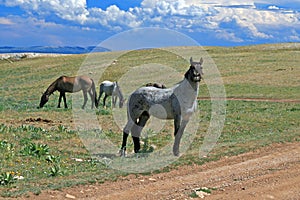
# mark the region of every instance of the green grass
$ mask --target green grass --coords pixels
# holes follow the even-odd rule
[[[196,47],[179,47],[165,50],[143,50],[124,53],[119,58],[120,52],[110,53],[101,53],[90,55],[76,55],[52,57],[27,58],[11,63],[4,60],[0,61],[0,95],[0,195],[4,197],[25,196],[29,193],[38,194],[45,189],[58,189],[79,184],[102,183],[108,180],[115,180],[120,176],[126,176],[126,173],[110,168],[110,164],[101,162],[92,157],[79,136],[80,134],[73,124],[72,100],[71,95],[67,93],[68,109],[57,108],[58,94],[53,95],[43,109],[37,109],[41,95],[52,81],[62,75],[75,75],[81,66],[87,66],[81,71],[92,76],[97,82],[97,91],[99,82],[105,79],[117,80],[136,66],[146,66],[152,63],[159,63],[173,68],[182,74],[188,67],[188,62],[170,52],[180,52],[186,60],[191,54],[196,59],[198,55],[203,53],[203,49]],[[174,169],[179,166],[193,164],[200,164],[226,156],[235,155],[274,143],[295,142],[300,142],[300,103],[284,103],[233,101],[226,101],[226,118],[224,128],[214,148],[205,158],[199,158],[199,149],[203,143],[211,119],[211,101],[204,100],[199,102],[200,116],[200,123],[199,128],[189,148],[182,157],[165,167],[147,173],[158,173]],[[263,46],[239,47],[232,48],[210,47],[204,48],[213,59],[221,74],[228,97],[266,98],[283,99],[300,99],[298,89],[300,85],[300,65],[300,49],[286,48],[282,45],[265,45]],[[90,143],[107,137],[115,146],[120,147],[122,136],[122,130],[114,122],[110,105],[106,108],[100,108],[96,111],[90,110],[90,99],[87,105],[86,114],[95,112],[103,131],[87,130],[85,137]],[[148,137],[142,147],[145,152],[157,152],[173,140],[173,123],[168,123],[159,134],[148,128]],[[206,76],[201,84],[199,96],[208,98],[209,92],[204,80],[211,78]],[[168,86],[181,80],[180,79],[165,80]],[[128,152],[133,148],[131,139],[129,139]],[[134,161],[147,160],[147,157],[133,159]],[[121,86],[124,93],[128,96],[128,89]],[[104,63],[107,68],[98,67]],[[116,64],[111,64],[113,60],[117,60]],[[90,56],[96,59],[86,59]],[[136,82],[137,87],[142,82]]]

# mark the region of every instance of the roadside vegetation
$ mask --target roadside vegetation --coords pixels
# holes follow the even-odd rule
[[[25,58],[11,63],[0,59],[0,85],[0,183],[0,196],[5,197],[25,196],[31,193],[38,195],[44,189],[58,189],[80,184],[99,183],[115,180],[119,177],[128,175],[127,173],[110,168],[109,163],[102,162],[92,157],[80,138],[79,133],[74,124],[72,105],[69,109],[57,108],[58,93],[51,96],[49,101],[43,109],[37,109],[42,92],[58,77],[62,75],[76,75],[83,62],[88,66],[84,72],[94,77],[98,77],[98,72],[94,72],[98,65],[97,61],[109,64],[98,83],[106,79],[116,81],[127,71],[134,67],[154,63],[171,66],[183,73],[188,67],[188,62],[169,53],[169,50],[150,50],[146,49],[127,53],[119,56],[117,60],[113,59],[119,53],[96,53],[97,60],[93,63],[86,61],[87,55],[77,55],[50,57]],[[211,119],[211,101],[207,100],[198,101],[200,125],[195,137],[187,152],[171,165],[150,173],[157,173],[170,170],[182,165],[201,164],[227,156],[235,155],[274,143],[300,142],[300,102],[271,102],[263,101],[259,102],[242,100],[226,102],[226,118],[224,128],[215,147],[206,157],[199,158],[199,148],[202,144]],[[227,97],[252,98],[285,99],[299,100],[300,74],[300,49],[295,48],[290,44],[278,44],[231,48],[213,47],[204,47],[206,51],[218,67],[224,82]],[[90,99],[87,105],[87,113],[95,112],[101,124],[102,129],[99,133],[92,129],[89,133],[101,139],[104,135],[117,146],[121,145],[122,131],[113,121],[110,102],[106,108],[101,107],[96,110],[90,110]],[[142,150],[148,153],[155,151],[173,140],[173,127],[171,122],[160,134],[154,134],[152,129],[146,129],[148,138],[144,136]],[[182,52],[188,57],[202,51],[199,47],[175,47],[171,50]],[[205,74],[204,79],[201,83],[199,97],[209,97],[209,92],[205,84]],[[68,105],[72,104],[71,94],[67,94]],[[173,83],[166,80],[168,88]],[[97,93],[100,86],[97,82]],[[129,144],[129,152],[133,145]]]

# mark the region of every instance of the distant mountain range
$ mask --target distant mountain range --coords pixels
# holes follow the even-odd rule
[[[64,54],[81,54],[93,52],[105,52],[110,51],[109,49],[101,47],[96,46],[82,47],[74,46],[76,47],[66,46],[59,47],[41,46],[21,47],[13,47],[3,46],[5,47],[0,47],[0,53],[4,54],[5,53],[45,53]]]

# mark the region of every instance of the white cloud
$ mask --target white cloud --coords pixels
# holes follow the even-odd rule
[[[158,27],[174,29],[179,31],[196,32],[214,31],[218,37],[222,37],[227,40],[238,42],[242,42],[241,36],[242,34],[251,39],[255,38],[268,39],[274,37],[271,31],[267,31],[271,27],[299,27],[300,14],[296,12],[287,12],[278,7],[284,1],[278,0],[273,3],[266,0],[247,0],[243,1],[233,0],[144,0],[139,7],[133,7],[126,10],[122,10],[114,4],[105,9],[95,8],[87,8],[86,0],[2,0],[6,6],[19,6],[32,16],[41,19],[45,17],[54,15],[63,20],[69,21],[80,26],[84,26],[85,29],[108,29],[116,32],[132,28],[145,27]],[[264,10],[256,9],[255,3],[270,3],[269,9]],[[0,24],[9,23],[0,17]],[[235,33],[235,29],[239,30],[239,36]],[[296,32],[293,37],[298,36]],[[227,27],[222,27],[225,23]]]
[[[255,8],[255,1],[251,0],[242,1],[232,0],[182,0],[178,1],[168,0],[144,0],[142,3],[142,10],[146,8],[152,8],[152,13],[153,18],[148,18],[149,22],[152,22],[151,19],[160,19],[160,25],[165,27],[183,29],[187,29],[190,31],[210,29],[218,31],[223,30],[217,33],[220,35],[220,33],[225,34],[228,40],[237,41],[241,41],[238,37],[234,35],[234,32],[228,32],[222,29],[221,25],[225,22],[225,23],[229,24],[233,23],[236,27],[231,28],[239,28],[239,31],[243,31],[248,37],[253,38],[269,39],[273,37],[273,34],[264,32],[270,27],[283,26],[294,26],[299,25],[299,14],[295,13],[275,12],[272,10],[260,10]],[[269,8],[275,9],[277,7],[274,6]]]
[[[292,35],[287,37],[286,40],[287,41],[289,41],[300,42],[300,38],[298,33],[297,35]]]
[[[2,17],[0,17],[0,25],[10,25],[14,24],[10,19]]]
[[[279,10],[280,8],[274,5],[270,6],[268,6],[268,9],[273,10]]]
[[[203,5],[207,4],[209,5],[230,6],[234,6],[238,5],[239,6],[254,6],[254,1],[252,0],[246,0],[242,1],[236,0],[186,0],[187,4],[190,5]]]
[[[276,5],[282,5],[291,4],[295,4],[300,3],[300,0],[254,0],[255,3],[269,4]]]
[[[83,23],[87,20],[88,11],[86,8],[86,0],[48,0],[44,1],[36,0],[4,0],[4,4],[7,6],[19,6],[23,9],[29,13],[33,15],[36,13],[39,15],[43,16],[52,15],[56,15],[62,19],[67,20],[72,20],[77,21],[82,24]]]
[[[119,9],[117,6],[113,5],[104,10],[103,10],[99,8],[93,8],[89,9],[89,17],[87,23],[87,24],[98,25],[114,30],[122,30],[122,26],[124,28],[133,28],[140,27],[138,26],[142,23],[138,18],[138,17],[131,12],[127,12]]]
[[[8,26],[1,26],[0,33],[0,44],[4,46],[32,46],[36,45],[63,46],[71,46],[75,45],[84,46],[93,45],[100,40],[102,40],[108,37],[107,33],[98,30],[92,29],[87,29],[80,26],[73,26],[53,23],[31,17],[24,18],[23,16],[13,16],[11,15],[7,17],[12,24]]]
[[[225,22],[226,24],[235,23],[239,27],[243,29],[250,36],[254,38],[271,39],[269,38],[275,37],[270,33],[266,33],[269,28],[280,27],[291,27],[300,25],[299,20],[299,14],[295,13],[276,12],[271,10],[262,10],[251,8],[243,8],[221,7],[216,7],[218,13],[210,17],[210,21],[214,23],[216,29],[220,29],[219,25]]]
[[[216,37],[219,39],[223,39],[227,41],[231,41],[233,42],[240,43],[244,41],[243,39],[237,37],[235,34],[231,32],[232,33],[225,31],[227,30],[219,30],[217,31],[216,32]]]
[[[62,25],[58,25],[54,23],[45,22],[44,20],[38,20],[32,17],[24,18],[16,16],[10,16],[8,20],[11,22],[10,26],[0,31],[1,40],[0,43],[5,44],[6,44],[7,41],[11,41],[11,43],[17,43],[22,44],[22,41],[31,40],[33,39],[32,45],[37,45],[39,44],[34,42],[36,42],[46,40],[46,39],[55,45],[63,43],[62,42],[62,40],[56,39],[60,36],[56,36],[52,34],[46,33],[48,31],[53,32],[51,31],[61,30],[64,28]],[[43,34],[40,33],[43,32]]]

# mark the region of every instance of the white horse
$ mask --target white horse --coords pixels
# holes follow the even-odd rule
[[[153,87],[143,87],[138,89],[132,93],[128,102],[127,113],[128,122],[127,123],[123,130],[123,140],[120,152],[121,156],[125,156],[127,139],[130,132],[132,136],[134,144],[134,152],[137,153],[140,149],[140,140],[141,132],[147,121],[151,115],[160,119],[174,119],[174,133],[175,139],[173,147],[173,153],[175,156],[179,156],[179,146],[182,135],[187,124],[192,114],[196,111],[197,105],[198,88],[203,74],[202,71],[202,67],[203,59],[201,58],[199,62],[194,62],[191,57],[190,62],[191,66],[184,76],[183,80],[171,88],[164,89]]]
[[[117,100],[118,97],[119,99],[119,108],[122,108],[125,101],[125,100],[122,93],[120,88],[117,82],[113,82],[109,81],[105,80],[107,81],[103,81],[100,85],[99,93],[100,93],[98,98],[97,103],[99,106],[99,102],[101,97],[104,92],[105,94],[103,101],[103,107],[105,107],[105,103],[106,99],[108,96],[112,96],[112,101],[113,107],[115,107]]]

